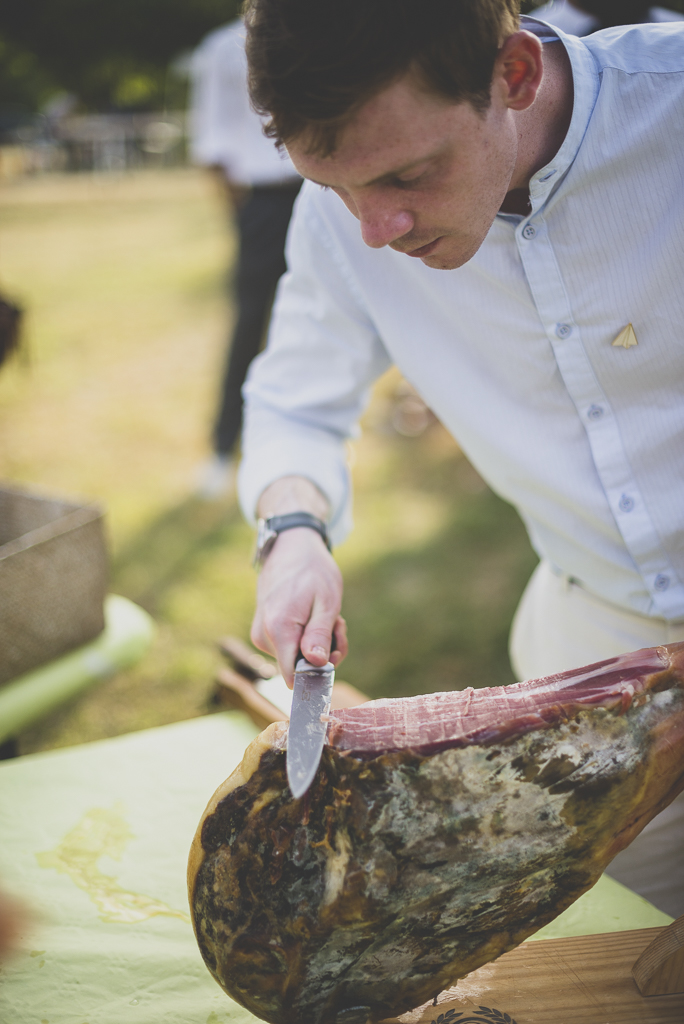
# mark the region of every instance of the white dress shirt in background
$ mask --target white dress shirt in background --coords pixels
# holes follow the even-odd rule
[[[332,540],[340,542],[350,525],[350,488],[345,452],[375,379],[394,362],[432,408],[492,488],[519,509],[538,554],[602,599],[639,614],[671,620],[684,619],[684,141],[684,26],[672,24],[610,29],[582,40],[559,33],[570,56],[575,89],[572,121],[561,149],[530,181],[532,211],[528,216],[498,215],[477,255],[456,271],[435,270],[388,247],[376,251],[363,244],[358,223],[335,194],[307,182],[297,204],[288,244],[288,274],[282,279],[267,351],[254,362],[245,390],[248,405],[241,472],[241,501],[250,519],[263,488],[285,474],[309,477],[332,502]],[[631,322],[638,344],[627,348],[612,343]],[[552,31],[528,18],[522,26],[543,35]]]
[[[299,176],[284,150],[279,151],[271,139],[264,136],[261,119],[250,106],[247,84],[247,64],[244,46],[246,29],[241,21],[236,21],[209,34],[194,52],[191,67],[190,150],[193,161],[207,166],[222,165],[231,183],[245,186],[277,184],[289,180],[299,180]]]
[[[601,27],[599,19],[576,6],[568,0],[552,0],[534,10],[534,17],[542,20],[560,29],[567,34],[579,36],[586,36]],[[646,21],[652,23],[659,23],[684,20],[684,15],[666,8],[656,6],[648,9]]]

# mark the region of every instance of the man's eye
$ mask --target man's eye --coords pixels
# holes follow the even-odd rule
[[[410,178],[397,178],[392,181],[393,186],[400,189],[409,189],[418,185],[423,177],[423,174]]]

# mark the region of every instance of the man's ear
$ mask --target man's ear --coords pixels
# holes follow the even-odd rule
[[[542,79],[543,71],[542,45],[537,37],[528,31],[520,30],[507,38],[498,53],[494,69],[493,84],[499,83],[502,89],[504,102],[509,109],[521,111],[530,107],[536,97]]]

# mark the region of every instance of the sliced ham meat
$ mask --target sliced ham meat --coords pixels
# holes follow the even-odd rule
[[[607,865],[684,786],[684,643],[638,652],[575,671],[507,687],[374,702],[335,713],[317,776],[303,799],[293,800],[286,781],[286,723],[272,725],[252,743],[235,773],[216,791],[201,820],[189,857],[188,886],[196,938],[208,969],[232,999],[271,1024],[362,1024],[394,1017],[424,1003],[468,973],[508,951],[559,914],[596,882]]]
[[[634,652],[577,669],[508,686],[443,692],[399,699],[380,699],[352,708],[336,711],[328,732],[328,742],[339,750],[366,756],[409,748],[421,753],[433,753],[453,747],[499,742],[535,729],[550,727],[574,717],[582,708],[595,707],[626,710],[648,690],[657,687],[660,676],[670,671],[670,648],[658,647]]]

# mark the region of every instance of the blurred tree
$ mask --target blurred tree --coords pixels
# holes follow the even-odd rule
[[[7,0],[0,6],[0,102],[4,109],[38,110],[51,91],[65,90],[75,93],[86,107],[97,110],[126,109],[149,109],[184,106],[182,78],[169,72],[169,64],[178,55],[193,48],[207,32],[237,16],[242,0],[119,0],[115,3],[94,0]],[[521,0],[523,13],[530,13],[545,0]],[[664,0],[666,6],[684,14],[684,0]]]
[[[59,86],[42,65],[36,55],[0,35],[0,134],[4,128],[9,128],[26,113],[39,109],[51,95],[58,91]]]
[[[235,17],[241,5],[239,0],[119,0],[115,3],[106,3],[101,0],[22,0],[3,4],[0,10],[0,85],[4,97],[13,93],[21,104],[31,103],[36,110],[47,91],[61,89],[75,93],[88,108],[97,110],[120,109],[153,109],[162,106],[174,106],[183,101],[179,84],[168,71],[170,62],[181,53],[195,47],[205,34]]]

